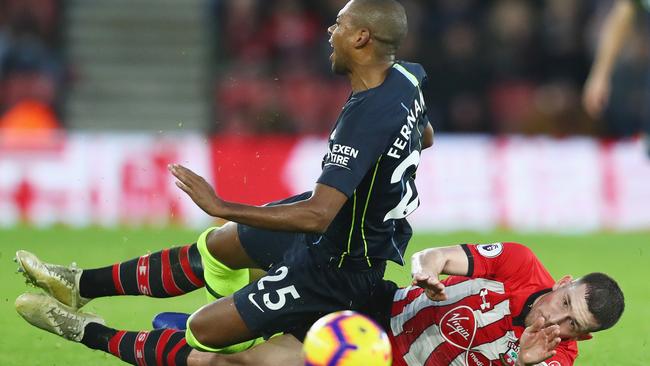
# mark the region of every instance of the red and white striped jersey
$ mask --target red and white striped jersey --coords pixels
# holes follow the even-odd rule
[[[529,248],[517,243],[496,243],[479,245],[462,245],[469,259],[468,277],[451,276],[444,280],[448,301],[430,301],[421,288],[412,286],[400,289],[395,293],[391,311],[390,336],[393,346],[394,366],[414,365],[439,366],[455,365],[464,366],[511,366],[515,363],[519,348],[518,340],[525,328],[523,320],[528,313],[532,302],[553,287],[554,280]],[[575,341],[563,341],[557,348],[557,355],[541,364],[548,366],[571,366],[577,356],[577,345]]]

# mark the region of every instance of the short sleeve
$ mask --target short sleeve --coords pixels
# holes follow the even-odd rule
[[[540,266],[539,260],[529,248],[521,244],[515,243],[492,243],[490,244],[465,244],[465,251],[468,255],[470,266],[468,273],[469,277],[476,278],[485,278],[499,280],[504,280],[511,279],[522,273],[526,273]]]

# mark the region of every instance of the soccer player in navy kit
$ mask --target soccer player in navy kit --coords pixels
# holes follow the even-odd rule
[[[211,186],[188,169],[175,165],[170,170],[179,180],[178,184],[207,214],[237,222],[237,241],[231,240],[240,252],[237,258],[246,257],[243,268],[254,267],[267,270],[269,275],[247,286],[230,297],[211,303],[195,313],[189,322],[188,338],[196,348],[220,348],[230,344],[284,331],[302,332],[319,317],[334,310],[363,308],[383,276],[386,259],[403,264],[402,256],[412,232],[405,219],[419,204],[414,179],[422,147],[431,142],[432,133],[420,88],[426,77],[421,65],[395,62],[394,55],[407,30],[406,16],[401,5],[393,0],[353,0],[340,11],[335,24],[328,29],[333,50],[332,71],[349,76],[353,92],[345,105],[331,133],[328,152],[323,160],[323,170],[313,191],[270,206],[256,207],[224,202],[215,195]],[[223,244],[218,233],[207,240],[207,250],[213,259],[220,260]],[[295,242],[294,251],[274,251],[273,242],[278,240]],[[223,329],[215,330],[214,324],[224,324]]]
[[[419,202],[414,180],[422,149],[432,145],[433,131],[428,119],[421,88],[427,77],[421,65],[395,61],[395,53],[406,34],[407,22],[403,7],[395,0],[352,0],[340,11],[334,24],[328,30],[333,51],[330,57],[333,71],[348,76],[353,90],[331,133],[320,176],[313,191],[261,207],[250,206],[222,201],[204,179],[180,165],[169,166],[179,185],[207,214],[232,221],[218,229],[210,228],[201,235],[196,244],[182,249],[178,255],[164,251],[103,268],[62,273],[65,268],[45,265],[26,255],[18,259],[34,283],[69,279],[51,286],[70,290],[67,305],[78,308],[94,297],[128,294],[134,295],[173,296],[205,285],[214,301],[195,312],[189,320],[185,340],[195,349],[214,352],[235,352],[250,347],[258,337],[284,332],[302,337],[310,325],[323,314],[338,310],[367,308],[374,292],[381,287],[386,260],[404,264],[403,255],[412,231],[405,217],[418,207]],[[147,342],[173,348],[177,365],[184,362],[177,354],[188,354],[187,347],[177,335],[144,339],[136,334],[121,334],[96,322],[70,336],[92,348],[124,350],[134,357],[155,358],[142,350]],[[248,267],[267,270],[269,274],[234,292],[249,281]],[[292,249],[287,251],[287,243],[292,243]]]

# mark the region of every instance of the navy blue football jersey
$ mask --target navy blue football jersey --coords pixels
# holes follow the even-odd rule
[[[383,83],[377,87],[352,94],[344,106],[330,135],[328,143],[329,150],[323,159],[322,170],[318,182],[339,190],[349,198],[316,245],[324,246],[333,255],[338,257],[341,265],[347,260],[366,260],[369,266],[374,259],[385,259],[404,264],[403,255],[412,233],[412,229],[405,218],[419,206],[418,194],[414,180],[420,157],[423,131],[429,122],[421,89],[427,75],[420,64],[398,62],[393,65]]]

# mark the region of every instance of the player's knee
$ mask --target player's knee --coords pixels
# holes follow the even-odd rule
[[[191,347],[200,351],[211,352],[213,348],[217,348],[221,345],[214,344],[215,341],[211,335],[210,329],[215,327],[210,327],[208,323],[201,317],[200,310],[195,313],[188,319],[186,331],[186,341]]]
[[[215,331],[220,328],[214,326],[215,322],[210,320],[209,314],[204,311],[203,307],[189,317],[187,321],[187,328],[185,332],[185,336],[187,343],[191,347],[200,351],[209,352],[219,352],[224,345],[222,342],[223,340],[218,336],[222,333]]]

